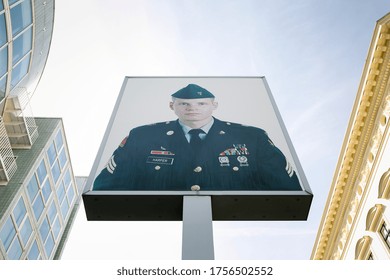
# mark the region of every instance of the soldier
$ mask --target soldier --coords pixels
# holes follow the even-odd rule
[[[134,128],[115,151],[106,166],[96,178],[94,184],[94,190],[168,190],[172,191],[185,190],[302,190],[295,172],[282,153],[273,143],[262,129],[219,120],[212,116],[213,112],[218,106],[213,94],[207,90],[195,84],[190,84],[172,95],[170,106],[177,116],[177,120],[158,123]]]

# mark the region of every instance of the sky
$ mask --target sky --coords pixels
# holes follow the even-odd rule
[[[31,101],[32,111],[36,117],[60,117],[63,121],[75,176],[88,176],[91,169],[125,76],[265,76],[314,195],[308,221],[280,222],[213,222],[215,258],[219,260],[239,259],[246,260],[269,259],[286,260],[291,259],[306,260],[310,257],[358,87],[376,21],[390,12],[390,3],[385,0],[252,0],[216,0],[212,1],[196,0],[117,0],[108,2],[104,0],[57,0],[55,6],[55,24],[49,56],[44,73]],[[62,257],[71,260],[92,259],[177,260],[181,259],[181,222],[95,222],[86,220],[84,208],[81,206]],[[238,102],[236,110],[245,110],[245,103]],[[168,104],[161,104],[163,110],[168,109]],[[149,105],[144,103],[146,113]]]

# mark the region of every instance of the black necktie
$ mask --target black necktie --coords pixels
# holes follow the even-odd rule
[[[199,136],[200,133],[204,133],[205,132],[201,129],[193,129],[188,132],[191,136],[190,138],[190,142],[189,142],[193,148],[199,148],[201,144],[201,138]]]

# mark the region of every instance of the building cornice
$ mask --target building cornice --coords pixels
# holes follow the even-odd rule
[[[340,259],[344,251],[352,225],[358,212],[376,157],[389,123],[390,104],[389,81],[390,59],[390,13],[377,22],[371,42],[355,102],[332,183],[328,198],[311,257],[316,260],[327,259]]]

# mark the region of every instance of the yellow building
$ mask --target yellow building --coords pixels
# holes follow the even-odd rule
[[[378,259],[390,259],[390,145],[389,141],[390,117],[390,12],[377,22],[371,42],[358,91],[351,115],[334,176],[312,253],[311,259],[320,260],[329,260]]]

